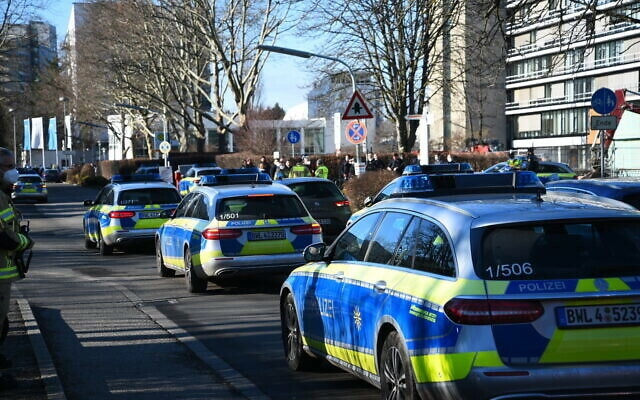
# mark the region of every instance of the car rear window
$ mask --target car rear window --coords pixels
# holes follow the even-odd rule
[[[294,183],[287,185],[301,197],[312,199],[344,199],[344,196],[335,184],[319,182],[303,182],[299,183]]]
[[[41,183],[42,181],[42,179],[40,177],[36,176],[25,176],[19,178],[19,181],[27,183]]]
[[[493,228],[485,232],[482,241],[480,262],[475,265],[476,273],[485,280],[517,280],[589,278],[620,276],[637,276],[640,271],[640,220],[626,221],[598,220],[586,222],[546,223]]]
[[[164,204],[176,204],[180,202],[180,197],[176,190],[166,188],[158,188],[154,189],[137,189],[122,191],[118,197],[118,205],[141,205]]]
[[[308,213],[298,198],[294,196],[284,195],[256,195],[222,199],[218,204],[217,219],[226,221],[231,220],[283,219],[290,218],[296,218],[308,216]]]

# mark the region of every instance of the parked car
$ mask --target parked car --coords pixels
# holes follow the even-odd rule
[[[620,201],[601,202],[594,196],[576,199],[560,193],[496,192],[489,186],[485,193],[454,195],[455,188],[447,188],[445,196],[389,198],[370,207],[329,246],[320,242],[304,249],[307,264],[294,270],[283,284],[280,297],[281,330],[286,361],[292,370],[313,370],[322,359],[380,388],[384,399],[399,399],[590,398],[612,398],[624,393],[636,398],[640,395],[640,285],[636,284],[640,259],[640,212]]]
[[[203,176],[204,183],[197,186],[183,198],[172,217],[159,228],[155,239],[158,274],[163,277],[173,276],[177,271],[185,274],[187,290],[193,293],[205,292],[209,281],[222,284],[230,280],[263,273],[287,273],[305,262],[302,253],[306,246],[322,241],[322,228],[311,216],[298,196],[286,186],[273,184],[267,174],[242,182],[239,175]]]
[[[113,249],[153,242],[157,229],[167,220],[169,216],[176,208],[181,198],[176,188],[171,184],[162,181],[159,175],[143,174],[141,175],[127,176],[117,175],[112,178],[112,182],[101,189],[94,200],[86,200],[82,203],[88,208],[83,217],[84,244],[87,249],[98,248],[101,255],[112,255]]]
[[[48,200],[48,190],[46,184],[39,174],[20,174],[17,182],[14,183],[11,198],[16,201],[23,200],[35,200],[39,202],[46,203]]]
[[[45,169],[42,174],[42,177],[45,182],[50,182],[59,183],[62,181],[60,171],[56,169]]]
[[[586,194],[606,197],[624,202],[640,210],[640,178],[634,177],[620,177],[618,178],[599,178],[553,181],[546,183],[547,191],[557,191],[568,192],[578,194]]]
[[[178,185],[178,189],[181,195],[184,196],[190,192],[194,187],[198,185],[202,176],[207,175],[214,175],[218,174],[223,170],[214,163],[209,164],[195,164],[186,171],[180,178]]]
[[[297,178],[285,178],[276,182],[287,186],[293,190],[302,200],[306,207],[317,222],[322,225],[323,238],[326,243],[330,244],[345,227],[351,215],[350,202],[334,182],[327,179],[311,177],[301,177]]]
[[[544,161],[538,161],[538,166],[535,172],[542,181],[545,182],[549,180],[568,179],[577,179],[577,174],[568,164],[556,162]],[[482,171],[486,173],[504,172],[511,170],[507,162],[500,162]]]

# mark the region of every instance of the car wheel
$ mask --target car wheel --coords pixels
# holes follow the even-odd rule
[[[293,294],[289,293],[286,298],[281,310],[281,326],[282,338],[285,354],[289,368],[295,371],[315,369],[318,360],[312,357],[303,350],[302,339],[294,301]]]
[[[393,399],[412,399],[416,398],[416,393],[413,372],[408,354],[405,346],[402,342],[398,333],[394,331],[389,334],[384,342],[380,359],[380,364],[379,368],[382,398],[390,400]]]
[[[189,249],[185,249],[185,277],[187,289],[189,293],[201,293],[205,292],[208,284],[207,280],[199,278],[193,269],[192,261],[191,256]]]
[[[94,249],[98,246],[97,245],[95,242],[91,241],[85,227],[84,232],[84,245],[85,249]]]
[[[175,272],[173,269],[167,268],[164,264],[160,246],[160,241],[156,239],[156,265],[158,273],[160,277],[171,277],[175,276]]]
[[[99,234],[98,245],[100,255],[105,256],[111,255],[113,252],[113,246],[109,245],[108,246],[105,242],[100,232]]]

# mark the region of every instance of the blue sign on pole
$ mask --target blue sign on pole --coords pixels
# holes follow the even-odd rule
[[[295,130],[292,130],[288,132],[287,137],[288,141],[292,144],[298,143],[299,142],[301,137],[300,132],[299,132]]]
[[[600,88],[593,93],[591,100],[591,106],[597,113],[602,114],[608,114],[612,112],[615,108],[617,103],[617,99],[614,91],[610,89],[606,88]]]

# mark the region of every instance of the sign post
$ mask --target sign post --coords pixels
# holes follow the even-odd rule
[[[361,168],[359,156],[359,145],[365,141],[367,137],[367,130],[366,126],[358,120],[353,120],[348,123],[345,129],[345,136],[349,142],[356,145],[356,161],[357,165],[356,172],[359,176]]]
[[[591,106],[596,112],[604,116],[611,113],[615,109],[617,102],[615,92],[607,88],[600,88],[593,93],[591,100]],[[600,175],[604,178],[605,170],[605,130],[601,128],[599,132],[600,142]]]
[[[167,167],[168,165],[168,153],[170,152],[171,148],[171,147],[170,143],[166,141],[162,141],[159,145],[159,149],[163,155],[164,162],[164,166]]]
[[[364,99],[358,90],[354,90],[353,94],[349,102],[345,111],[342,116],[342,120],[356,120],[350,122],[347,126],[345,132],[349,141],[356,145],[356,161],[359,165],[360,161],[358,148],[361,143],[365,142],[365,154],[367,149],[366,142],[367,133],[364,124],[360,125],[359,120],[362,119],[369,119],[374,117]],[[356,139],[362,134],[359,129],[361,126],[364,131],[364,135],[361,140]],[[353,122],[357,123],[357,128],[356,126]],[[351,134],[348,132],[352,130]]]
[[[287,140],[291,143],[292,147],[292,152],[291,156],[294,157],[295,155],[295,144],[299,142],[301,137],[301,133],[295,130],[292,130],[288,132],[287,136]]]

